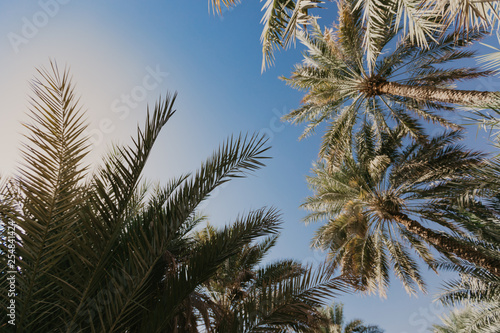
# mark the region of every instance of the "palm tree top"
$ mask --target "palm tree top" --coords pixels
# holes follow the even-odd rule
[[[296,65],[290,78],[283,78],[290,86],[305,92],[301,107],[291,112],[283,118],[294,123],[308,123],[302,138],[313,132],[320,123],[329,124],[320,153],[328,155],[330,151],[347,151],[351,143],[353,130],[366,118],[374,124],[378,133],[386,132],[398,125],[403,126],[414,139],[421,140],[425,137],[422,120],[457,129],[458,125],[447,120],[441,113],[456,110],[453,104],[468,105],[485,104],[499,98],[497,93],[451,89],[456,82],[492,75],[493,71],[467,67],[451,67],[454,62],[474,57],[475,52],[469,48],[472,42],[479,40],[488,32],[479,30],[460,35],[453,34],[435,35],[435,41],[430,41],[428,48],[423,49],[412,43],[408,37],[397,39],[400,35],[391,16],[386,17],[387,32],[375,38],[378,54],[374,63],[370,63],[363,49],[363,39],[366,32],[363,22],[362,9],[355,7],[354,1],[342,0],[339,4],[339,22],[331,29],[322,30],[316,22],[312,21],[310,31],[298,33],[299,40],[306,46],[303,63]]]
[[[389,272],[391,268],[410,294],[416,293],[417,289],[426,289],[417,261],[413,253],[432,269],[437,268],[432,249],[452,259],[457,256],[483,266],[498,274],[499,262],[490,256],[488,246],[473,242],[465,237],[458,240],[453,237],[467,234],[462,225],[454,220],[457,214],[454,210],[474,176],[476,168],[484,164],[484,157],[482,153],[466,149],[457,142],[463,138],[462,131],[452,131],[433,137],[426,143],[406,142],[403,129],[389,134],[382,135],[382,140],[377,142],[374,128],[366,124],[356,136],[353,151],[341,161],[322,161],[313,168],[314,176],[307,178],[315,194],[308,198],[302,206],[312,212],[306,218],[306,222],[325,221],[316,233],[312,245],[329,251],[329,257],[335,267],[340,267],[342,273],[357,276],[361,285],[365,286],[367,292],[377,292],[384,297],[389,281]]]

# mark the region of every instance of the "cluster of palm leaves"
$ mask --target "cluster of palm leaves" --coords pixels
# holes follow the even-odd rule
[[[53,62],[49,70],[41,69],[32,84],[34,95],[31,101],[31,120],[26,126],[29,132],[22,150],[24,161],[17,177],[2,179],[0,198],[2,271],[1,288],[6,291],[10,287],[8,277],[15,275],[15,298],[2,292],[0,316],[6,320],[11,299],[15,300],[15,326],[2,322],[2,332],[9,328],[17,332],[196,332],[205,329],[209,332],[282,332],[289,329],[303,331],[316,327],[320,316],[319,308],[328,297],[351,289],[345,279],[335,277],[325,268],[304,267],[290,260],[259,266],[263,257],[275,243],[280,227],[280,215],[274,208],[262,208],[238,217],[232,224],[220,229],[210,228],[202,238],[195,228],[205,220],[197,213],[197,207],[217,187],[233,178],[241,177],[262,167],[267,149],[265,138],[257,136],[230,137],[197,171],[174,178],[164,186],[151,186],[141,180],[141,175],[149,155],[162,129],[174,113],[175,94],[159,100],[147,116],[144,128],[139,128],[130,146],[115,146],[94,172],[85,162],[89,147],[84,132],[86,126],[67,70],[60,71]],[[14,261],[8,255],[12,242],[15,246]]]
[[[408,292],[416,293],[415,286],[425,291],[425,284],[421,276],[418,261],[413,258],[413,252],[430,268],[435,270],[437,265],[433,252],[437,252],[454,261],[461,259],[489,270],[499,276],[499,262],[495,256],[500,248],[497,244],[478,242],[467,233],[475,228],[469,225],[469,221],[458,220],[464,214],[462,201],[471,195],[466,190],[478,167],[483,163],[482,154],[465,149],[456,142],[462,137],[459,131],[448,132],[430,139],[428,143],[422,144],[414,142],[404,146],[401,131],[394,136],[384,135],[380,145],[376,144],[374,130],[367,125],[357,135],[352,156],[347,156],[341,165],[322,163],[317,165],[309,181],[315,193],[303,206],[312,212],[306,220],[327,219],[327,223],[318,230],[313,245],[329,251],[332,262],[346,272],[356,273],[368,292],[378,290],[383,295],[388,285],[391,267],[395,274],[403,283]]]
[[[363,49],[363,38],[366,33],[361,10],[355,8],[351,1],[341,1],[339,5],[339,21],[334,28],[322,31],[319,25],[313,21],[311,31],[300,35],[300,39],[307,48],[302,64],[296,65],[291,77],[283,79],[293,87],[306,92],[302,106],[283,118],[294,123],[308,123],[303,136],[308,136],[319,124],[328,123],[329,127],[325,134],[320,154],[339,157],[339,152],[348,152],[352,144],[352,136],[358,124],[370,119],[380,140],[380,134],[398,125],[404,127],[410,136],[419,141],[425,141],[425,131],[422,120],[457,129],[458,125],[446,119],[442,113],[457,111],[455,105],[486,105],[493,102],[499,95],[494,92],[468,91],[451,89],[456,82],[492,75],[494,71],[465,67],[454,67],[452,62],[473,57],[476,53],[467,47],[474,41],[480,40],[487,32],[480,30],[464,34],[451,33],[442,35],[435,35],[436,40],[423,49],[412,43],[409,38],[401,38],[397,30],[393,30],[395,23],[394,18],[388,18],[386,23],[391,28],[376,42],[379,54],[372,65]]]
[[[323,296],[332,295],[346,289],[346,282],[341,279],[331,279],[331,274],[327,267],[314,273],[293,260],[280,260],[262,265],[263,259],[276,243],[278,236],[272,235],[259,242],[243,246],[237,254],[227,259],[218,270],[198,291],[207,298],[210,309],[215,314],[214,318],[203,316],[207,332],[281,332],[285,328],[291,329],[295,332],[309,332],[320,327],[326,320],[319,308],[319,299]],[[197,242],[206,242],[215,236],[216,230],[209,224],[207,227],[195,233],[194,238]]]
[[[356,319],[346,322],[344,314],[344,305],[341,303],[334,303],[330,306],[322,309],[323,314],[327,321],[317,329],[310,332],[313,333],[383,333],[384,331],[375,325],[365,325],[361,319]]]
[[[457,82],[498,74],[490,69],[455,66],[453,62],[475,57],[470,46],[489,34],[498,20],[498,3],[457,0],[338,0],[338,23],[325,30],[309,12],[324,3],[316,0],[269,0],[264,3],[263,69],[273,61],[273,51],[298,39],[305,45],[304,59],[284,81],[305,93],[302,106],[284,118],[295,123],[307,123],[305,137],[323,124],[327,125],[318,160],[308,180],[314,193],[302,206],[310,211],[307,222],[325,220],[313,240],[313,246],[328,251],[329,263],[312,269],[290,259],[263,264],[264,257],[276,243],[281,221],[277,210],[266,207],[241,216],[225,228],[200,227],[205,220],[196,209],[220,184],[262,168],[267,148],[265,138],[255,136],[230,137],[197,171],[174,178],[164,186],[152,187],[141,180],[142,171],[160,132],[174,113],[175,94],[158,101],[129,146],[115,146],[95,170],[85,164],[89,146],[84,134],[86,126],[67,70],[60,71],[54,63],[34,81],[29,132],[22,150],[24,162],[17,176],[0,181],[1,289],[9,290],[9,276],[15,276],[16,332],[29,332],[381,332],[356,320],[344,325],[341,305],[321,310],[326,299],[353,288],[385,295],[393,273],[411,295],[427,288],[420,269],[423,265],[435,271],[446,269],[459,272],[459,279],[449,282],[439,300],[446,304],[470,306],[449,316],[435,332],[495,332],[499,331],[500,227],[500,160],[461,145],[465,129],[445,116],[464,106],[498,110],[500,93],[454,89]],[[221,6],[236,6],[236,0],[211,0],[212,7],[221,14]],[[1,317],[7,318],[10,295],[2,292]],[[429,135],[428,122],[446,127],[440,134]],[[487,118],[485,124],[498,125],[498,118]],[[15,243],[14,259],[7,255]],[[494,55],[482,59],[495,61]]]
[[[466,333],[479,332],[496,332],[500,330],[500,277],[489,270],[471,264],[465,261],[453,262],[443,262],[439,264],[442,268],[458,272],[460,277],[446,283],[443,292],[439,295],[438,299],[443,305],[458,306],[463,310],[452,312],[444,321],[444,325],[435,327],[435,333],[450,331]],[[495,194],[487,204],[491,207],[487,212],[483,209],[470,211],[467,215],[461,217],[463,222],[475,228],[476,241],[489,245],[492,249],[500,243],[500,197],[497,190]],[[486,182],[498,185],[498,181],[500,174],[500,161],[496,158],[480,171],[486,176]],[[500,263],[500,250],[491,254]]]
[[[438,0],[355,0],[352,5],[361,12],[364,32],[362,40],[362,47],[369,63],[374,64],[381,51],[378,44],[388,32],[402,30],[411,43],[422,48],[426,48],[436,41],[435,36],[451,29],[457,32],[468,32],[473,30],[498,28],[500,20],[498,1]],[[320,17],[312,15],[309,11],[328,7],[325,0],[266,0],[262,9],[264,13],[261,22],[264,26],[261,37],[262,49],[262,71],[274,63],[274,54],[276,50],[288,48],[299,34],[303,33],[313,21]],[[215,12],[222,16],[222,6],[228,8],[236,6],[241,0],[210,0],[209,4]],[[497,66],[500,64],[500,52],[495,52],[483,58],[488,61]],[[386,20],[390,20],[395,24],[388,26]],[[342,7],[342,0],[336,6]],[[496,51],[500,50],[495,47],[491,46]]]

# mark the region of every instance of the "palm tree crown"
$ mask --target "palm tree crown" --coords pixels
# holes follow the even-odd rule
[[[421,141],[425,136],[420,119],[457,129],[457,125],[448,121],[437,113],[441,111],[454,111],[453,103],[465,105],[486,104],[497,98],[497,93],[491,92],[469,91],[450,89],[451,85],[459,81],[490,75],[491,71],[474,68],[461,67],[453,68],[448,64],[453,61],[471,58],[475,53],[467,48],[471,42],[481,39],[486,33],[481,31],[470,32],[467,36],[451,34],[435,35],[435,41],[430,42],[428,48],[423,49],[414,44],[406,37],[396,41],[398,30],[393,29],[395,24],[392,16],[388,16],[384,22],[387,27],[387,32],[376,39],[376,46],[380,52],[372,66],[363,49],[364,28],[361,8],[354,8],[352,1],[339,1],[339,22],[334,29],[321,30],[317,23],[313,23],[309,33],[302,33],[298,35],[301,41],[307,48],[303,63],[295,66],[292,76],[284,79],[290,86],[306,91],[302,106],[285,116],[284,119],[297,123],[307,122],[306,135],[322,122],[329,122],[329,127],[325,136],[321,152],[326,155],[331,151],[339,152],[348,151],[351,143],[353,130],[358,122],[367,118],[373,121],[379,139],[380,134],[397,125],[403,126],[412,137]]]
[[[218,268],[221,263],[241,247],[262,235],[276,233],[279,227],[279,216],[274,209],[261,209],[239,218],[235,225],[219,231],[209,243],[186,250],[186,235],[195,223],[193,215],[199,203],[221,183],[262,166],[263,153],[267,150],[264,139],[256,137],[229,139],[195,174],[183,176],[152,192],[140,185],[140,177],[146,161],[161,130],[174,113],[175,94],[160,100],[148,115],[144,129],[139,129],[131,147],[116,147],[93,174],[82,163],[88,150],[87,141],[83,134],[85,126],[82,120],[84,115],[76,102],[68,70],[61,72],[53,62],[50,70],[39,70],[40,78],[33,81],[32,124],[26,125],[30,131],[24,150],[25,162],[18,177],[5,182],[1,194],[2,220],[16,226],[16,332],[73,332],[77,331],[120,332],[160,332],[170,327],[183,301]],[[0,251],[5,254],[9,246],[2,241]],[[2,305],[9,301],[6,294],[2,296]],[[183,265],[175,264],[182,253]],[[1,315],[6,317],[6,308],[2,306]],[[3,264],[2,275],[7,274]]]
[[[404,131],[399,128],[394,132],[382,135],[382,141],[377,145],[375,127],[366,124],[356,136],[354,151],[341,164],[329,163],[319,163],[314,169],[315,175],[308,179],[315,195],[307,199],[303,206],[312,212],[305,221],[327,219],[327,223],[318,229],[312,245],[328,250],[333,265],[341,268],[343,273],[356,275],[369,292],[377,290],[383,295],[389,282],[389,271],[392,267],[395,274],[403,283],[408,292],[414,293],[416,285],[421,289],[426,289],[417,263],[411,254],[413,250],[431,268],[435,269],[435,261],[431,249],[435,249],[449,258],[459,257],[499,274],[500,264],[489,247],[468,240],[465,229],[453,219],[457,213],[453,213],[462,189],[454,190],[451,185],[461,184],[465,187],[476,167],[483,163],[482,153],[466,150],[455,143],[463,137],[459,131],[453,131],[433,138],[426,144],[411,143],[404,146]]]

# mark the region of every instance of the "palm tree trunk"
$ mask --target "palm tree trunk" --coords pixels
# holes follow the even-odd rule
[[[405,85],[393,82],[380,82],[375,89],[378,94],[386,94],[393,95],[421,100],[466,105],[487,105],[492,103],[500,98],[500,92],[475,91],[473,90],[459,90],[439,88],[430,86],[415,86]]]
[[[439,250],[455,254],[458,257],[478,266],[488,270],[495,275],[500,276],[500,262],[488,257],[473,247],[462,243],[449,236],[439,233],[425,227],[410,218],[406,214],[400,213],[393,215],[394,220],[402,225],[410,232],[419,236]]]

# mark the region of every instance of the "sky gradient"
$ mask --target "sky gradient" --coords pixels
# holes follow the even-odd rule
[[[238,214],[264,206],[274,206],[281,210],[284,223],[282,235],[270,259],[293,258],[316,264],[324,258],[324,254],[310,250],[309,242],[317,225],[305,225],[300,221],[306,213],[298,207],[310,193],[304,180],[317,156],[321,133],[301,142],[297,140],[303,128],[280,122],[280,117],[299,105],[302,94],[286,86],[277,76],[289,74],[294,63],[301,61],[300,47],[277,54],[276,65],[261,75],[261,47],[259,41],[261,30],[261,3],[247,1],[234,9],[224,11],[222,19],[209,13],[207,2],[165,1],[90,1],[47,0],[43,1],[0,1],[0,112],[1,122],[0,147],[3,158],[0,162],[0,173],[12,173],[20,159],[18,150],[23,131],[21,123],[27,120],[29,81],[36,73],[35,68],[49,65],[49,59],[55,59],[60,67],[69,66],[84,108],[88,110],[89,134],[95,142],[88,162],[97,161],[111,143],[127,143],[136,126],[145,119],[147,102],[151,105],[161,96],[177,90],[176,113],[162,133],[145,170],[145,178],[165,184],[171,177],[193,170],[229,135],[243,133],[266,133],[272,147],[266,167],[245,179],[234,180],[214,193],[209,201],[203,205],[203,212],[209,216],[212,224],[219,225],[233,221]],[[338,300],[344,302],[347,318],[359,317],[371,324],[378,324],[388,332],[404,333],[423,332],[429,324],[439,322],[437,315],[444,313],[441,307],[432,303],[433,295],[449,275],[438,276],[428,273],[429,294],[411,298],[406,295],[400,283],[393,277],[388,299],[382,300],[376,296],[342,295]],[[499,78],[478,81],[467,87],[488,90],[499,90]],[[472,131],[470,143],[484,148],[484,134]],[[333,19],[335,13],[331,10],[319,12],[327,19]]]

